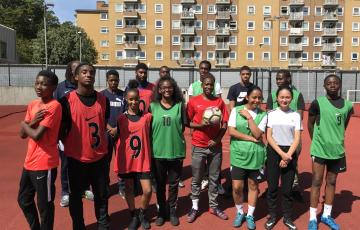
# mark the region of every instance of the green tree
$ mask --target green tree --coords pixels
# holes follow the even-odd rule
[[[82,53],[82,61],[84,61],[95,64],[97,61],[97,52],[95,48],[92,40],[90,40],[85,31],[80,28],[75,26],[70,22],[65,22],[59,26],[48,28],[47,31],[48,61],[49,64],[55,65],[66,64],[73,60],[79,60],[80,48],[80,35],[82,45],[81,49]],[[44,31],[40,30],[36,39],[33,39],[32,44],[33,55],[32,56],[32,63],[45,63],[44,33]],[[78,33],[80,30],[81,34]]]

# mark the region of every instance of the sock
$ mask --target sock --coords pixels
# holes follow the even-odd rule
[[[331,216],[332,206],[333,205],[330,205],[324,204],[324,208],[322,216],[326,218],[327,217]]]
[[[310,207],[310,221],[313,220],[317,221],[317,215],[316,217],[317,213],[317,208],[314,208]]]
[[[241,204],[237,205],[236,204],[237,212],[241,214],[241,215],[244,214],[243,207],[243,205]]]
[[[199,199],[195,199],[193,200],[192,201],[192,208],[196,210],[198,210],[198,207]]]
[[[247,215],[249,216],[253,216],[255,209],[256,208],[250,205],[248,205],[248,211]]]

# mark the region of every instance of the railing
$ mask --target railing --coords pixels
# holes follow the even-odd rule
[[[216,4],[229,4],[232,2],[229,0],[216,0]]]
[[[324,13],[323,20],[338,20],[337,14],[334,12],[333,13],[329,13],[325,14]]]
[[[181,45],[181,49],[184,50],[194,50],[194,42],[182,42]]]
[[[195,62],[193,58],[184,58],[180,59],[180,65],[183,66],[194,66],[195,64]]]
[[[323,28],[323,35],[328,36],[337,36],[337,33],[336,28]]]
[[[302,59],[300,58],[289,58],[289,65],[296,66],[301,66],[302,64]]]
[[[138,13],[137,9],[129,9],[123,12],[124,17],[129,17],[136,18],[138,17]]]
[[[325,51],[332,51],[330,52],[336,51],[336,47],[335,43],[333,44],[323,44],[322,46],[322,50]]]
[[[181,19],[194,19],[195,17],[195,16],[194,12],[185,11],[181,13]]]
[[[125,49],[138,49],[138,43],[135,41],[131,42],[125,42]]]
[[[289,20],[304,20],[304,17],[303,12],[291,12],[289,16]]]
[[[231,18],[230,11],[217,11],[217,13],[216,18],[219,19],[229,19]]]
[[[292,36],[303,36],[303,28],[290,28],[290,32],[289,35]]]
[[[229,43],[227,42],[223,42],[221,43],[216,43],[216,49],[219,50],[229,50]]]
[[[181,4],[182,3],[194,4],[195,2],[195,0],[181,0]]]
[[[194,34],[195,32],[195,27],[193,26],[182,26],[181,29],[181,33],[184,34]]]
[[[338,0],[324,0],[324,5],[338,5],[338,3],[339,5]]]
[[[302,4],[300,5],[304,4],[304,0],[290,0],[289,4],[291,5],[300,4],[298,5]]]
[[[215,65],[220,66],[220,65],[223,66],[229,66],[230,62],[229,63],[229,58],[216,58],[216,62]]]
[[[124,29],[124,33],[138,33],[138,25],[125,25]]]
[[[229,27],[220,27],[216,29],[216,35],[230,35],[230,32]]]
[[[301,51],[303,50],[302,43],[289,43],[289,51]]]

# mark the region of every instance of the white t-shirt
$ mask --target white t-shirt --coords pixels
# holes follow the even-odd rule
[[[267,127],[272,128],[272,136],[276,143],[280,146],[291,146],[294,140],[294,135],[295,131],[302,131],[302,124],[300,114],[290,109],[285,112],[278,108],[268,112],[268,122]]]
[[[231,111],[228,123],[229,128],[230,127],[236,127],[236,107],[231,110]],[[267,120],[267,116],[264,116],[260,122],[258,126],[259,129],[263,132],[265,132],[266,128]],[[245,110],[247,110],[254,120],[257,115],[258,113],[258,109],[254,110],[249,110],[244,107]]]
[[[217,95],[222,94],[222,92],[221,87],[219,82],[215,82],[215,94]],[[188,89],[188,95],[191,96],[193,95],[193,88],[191,83]],[[199,80],[198,80],[199,82],[201,81]]]

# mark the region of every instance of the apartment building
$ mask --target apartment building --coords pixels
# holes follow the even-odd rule
[[[77,25],[83,28],[94,41],[99,54],[98,65],[133,66],[142,61],[152,67],[158,67],[165,65],[172,67],[195,67],[203,59],[210,60],[215,68],[234,68],[243,65],[273,69],[278,68],[333,69],[357,69],[358,65],[360,49],[359,43],[360,33],[360,0],[265,0],[261,1],[251,0],[110,0],[106,2],[98,0],[96,9],[76,9]]]

